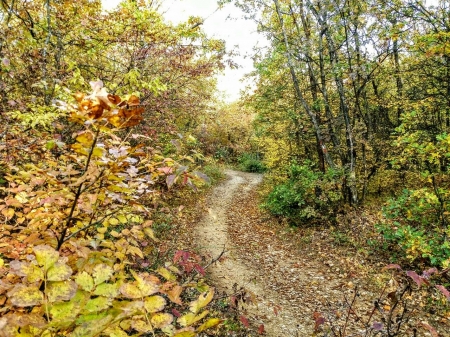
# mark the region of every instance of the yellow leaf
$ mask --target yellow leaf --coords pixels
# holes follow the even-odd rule
[[[114,230],[110,232],[110,235],[116,238],[119,238],[121,236],[119,232],[118,234],[118,232]]]
[[[98,285],[109,280],[112,276],[114,272],[113,268],[105,264],[99,264],[94,267],[93,272],[94,285]]]
[[[213,298],[214,294],[214,288],[209,288],[211,289],[207,292],[200,294],[199,298],[195,301],[191,302],[190,307],[190,311],[194,313],[198,313],[201,309],[210,303]]]
[[[66,301],[70,299],[75,296],[77,289],[77,285],[74,281],[66,280],[68,281],[51,282],[47,285],[46,292],[49,301],[52,302]]]
[[[104,152],[104,149],[103,149],[99,147],[95,147],[92,153],[93,156],[96,157],[102,157]]]
[[[184,315],[177,319],[177,322],[182,326],[189,326],[199,321],[205,317],[209,312],[210,311],[206,310],[204,311],[198,315],[197,315],[193,313],[188,313]]]
[[[33,248],[36,258],[37,261],[40,266],[44,267],[44,271],[46,271],[58,261],[59,257],[59,252],[47,245],[38,245]]]
[[[142,252],[138,247],[131,246],[127,248],[127,253],[132,255],[135,256],[137,255],[138,256],[142,259],[144,259],[144,256]]]
[[[126,217],[127,216],[125,216],[121,214],[122,215],[118,215],[117,217],[119,221],[123,224],[126,224],[128,221]]]
[[[28,287],[22,284],[16,284],[13,289],[8,292],[8,296],[14,306],[21,307],[25,307],[38,305],[42,303],[43,298],[43,294],[37,286],[30,286]]]
[[[170,300],[175,303],[181,305],[182,305],[182,302],[180,296],[183,290],[182,286],[176,285],[170,290],[166,292]]]
[[[99,227],[98,229],[97,227],[97,232],[101,234],[102,234],[106,233],[107,229],[107,227]]]
[[[77,275],[75,280],[76,282],[81,288],[82,289],[88,292],[92,291],[94,287],[94,282],[92,277],[93,276],[89,275],[85,270]]]
[[[147,227],[146,226],[143,230],[146,235],[150,238],[154,240],[155,242],[159,242],[159,239],[157,239],[154,232],[151,228]]]
[[[196,335],[195,331],[194,330],[191,330],[187,331],[181,331],[176,333],[171,337],[195,337]]]
[[[8,221],[10,219],[14,216],[15,212],[13,208],[7,208],[2,210],[2,213]]]
[[[166,304],[166,300],[161,296],[157,295],[153,296],[151,296],[144,299],[144,306],[147,311],[147,312],[154,313],[158,312],[163,310]]]
[[[116,284],[102,283],[97,286],[94,291],[93,294],[99,296],[103,296],[113,298],[117,297],[119,293],[119,284],[115,283]]]
[[[47,276],[47,280],[50,281],[63,281],[69,279],[72,274],[72,269],[67,265],[63,263],[59,262],[58,262],[48,269]]]
[[[210,328],[216,326],[222,322],[222,320],[218,318],[211,318],[197,328],[197,332],[201,332]]]
[[[158,274],[159,274],[165,278],[166,280],[171,281],[176,281],[176,276],[172,274],[169,270],[163,267],[161,267],[157,269]]]
[[[148,324],[145,320],[141,319],[132,319],[131,325],[133,329],[137,331],[142,333],[151,332],[154,330],[151,324]]]
[[[171,314],[165,313],[155,313],[151,318],[151,322],[154,327],[159,329],[164,327],[172,323],[173,319],[173,317]]]
[[[115,218],[109,218],[108,223],[109,221],[109,224],[113,225],[117,225],[119,224],[119,220],[118,220]]]
[[[84,132],[76,137],[76,141],[82,144],[87,147],[89,147],[92,143],[94,137],[93,137],[92,133],[88,132]]]

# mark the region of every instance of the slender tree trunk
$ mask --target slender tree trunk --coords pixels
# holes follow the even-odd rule
[[[357,204],[358,200],[358,196],[356,184],[356,163],[354,143],[352,128],[347,100],[344,87],[343,78],[334,71],[333,76],[339,95],[340,107],[344,120],[346,129],[347,161],[346,169],[347,173],[348,186],[350,193],[350,202],[353,204]],[[330,62],[333,70],[338,69],[339,58],[330,30],[327,20],[328,20],[326,12],[319,7],[319,9],[314,8],[309,0],[308,0],[308,4],[319,23],[322,31],[326,38],[328,48],[330,56]]]
[[[398,40],[394,38],[393,43],[393,47],[394,67],[396,83],[396,87],[398,99],[399,104],[397,108],[397,125],[400,125],[401,121],[400,120],[402,112],[403,114],[403,109],[401,105],[403,104],[403,82],[401,76],[400,64],[399,59],[399,51]]]
[[[285,52],[296,95],[300,102],[302,107],[306,112],[310,118],[314,128],[317,144],[318,149],[320,148],[324,158],[327,163],[330,167],[334,167],[334,164],[330,155],[328,151],[321,132],[319,123],[316,115],[307,102],[305,98],[295,71],[293,63],[292,56],[286,31],[284,24],[284,20],[280,9],[279,0],[273,0],[275,5],[278,18],[280,23],[280,27],[282,31],[286,52]]]

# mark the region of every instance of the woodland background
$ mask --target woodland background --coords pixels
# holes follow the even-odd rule
[[[395,270],[401,265],[418,272],[409,276],[416,284],[431,284],[440,311],[448,314],[450,251],[449,197],[450,106],[450,2],[441,0],[429,5],[421,1],[285,0],[238,0],[234,2],[270,42],[270,46],[254,55],[254,89],[242,94],[241,100],[228,105],[217,98],[215,76],[226,67],[237,67],[223,41],[209,38],[201,29],[202,18],[194,17],[176,26],[165,21],[156,1],[124,1],[115,11],[103,12],[100,1],[44,0],[40,1],[0,0],[0,76],[0,220],[0,332],[3,336],[120,336],[146,334],[190,337],[207,330],[211,334],[223,332],[221,313],[206,308],[214,299],[214,288],[205,283],[201,257],[169,243],[179,235],[168,228],[191,200],[193,191],[202,190],[221,177],[220,167],[225,164],[265,174],[260,206],[283,225],[318,230],[332,227],[358,248],[379,255]],[[357,237],[342,228],[361,212],[373,218],[372,225]]]

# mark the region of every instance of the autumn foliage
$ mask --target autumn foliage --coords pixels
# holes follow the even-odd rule
[[[6,183],[1,189],[4,198],[0,206],[3,224],[0,240],[1,265],[0,298],[3,308],[0,320],[1,336],[52,336],[61,334],[75,336],[125,336],[131,332],[140,334],[147,333],[158,334],[159,330],[171,336],[190,336],[221,323],[219,318],[205,319],[209,311],[204,309],[214,297],[214,289],[192,279],[184,284],[182,280],[195,270],[204,271],[195,263],[193,268],[186,268],[188,261],[176,256],[173,262],[159,267],[154,273],[132,271],[126,266],[150,253],[156,238],[149,221],[150,213],[145,204],[145,199],[156,196],[155,185],[177,169],[177,163],[156,153],[149,153],[140,145],[130,146],[127,140],[116,136],[115,132],[137,125],[143,118],[138,96],[133,95],[123,98],[107,93],[101,82],[90,82],[93,90],[90,95],[76,94],[74,103],[58,103],[61,111],[71,123],[78,123],[80,127],[68,144],[36,139],[39,161],[21,161],[7,166]]]

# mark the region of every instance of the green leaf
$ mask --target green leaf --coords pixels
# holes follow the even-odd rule
[[[114,317],[113,315],[107,312],[100,312],[102,313],[83,315],[77,319],[77,326],[71,334],[68,335],[71,337],[92,337],[97,336],[104,330],[109,326]]]
[[[172,323],[173,321],[173,317],[171,314],[165,313],[155,313],[151,318],[151,324],[156,328],[162,328]]]
[[[166,304],[166,300],[162,296],[156,295],[154,296],[148,297],[144,299],[144,306],[148,313],[153,313],[163,310]]]
[[[110,279],[114,272],[113,268],[105,264],[99,264],[94,267],[93,271],[94,285],[98,285]]]
[[[34,306],[42,304],[43,298],[43,294],[37,286],[26,286],[22,284],[16,284],[13,289],[8,292],[8,296],[14,306],[23,307]]]
[[[64,328],[71,326],[80,312],[89,295],[82,291],[77,291],[74,297],[70,301],[57,303],[53,303],[50,307],[49,311],[52,318],[52,325]]]
[[[59,252],[47,245],[38,245],[33,248],[33,250],[36,256],[36,259],[39,265],[43,267],[45,272],[57,262],[59,258]]]
[[[88,300],[84,308],[85,312],[98,312],[106,309],[110,306],[111,302],[111,298],[101,297],[102,296]]]
[[[68,281],[51,282],[47,285],[46,292],[49,301],[52,302],[66,301],[71,299],[76,293],[77,289],[77,285],[74,281],[66,280]]]
[[[93,290],[94,286],[94,281],[91,275],[89,275],[85,270],[77,275],[75,281],[81,289],[90,292]]]
[[[47,274],[47,280],[50,281],[63,281],[69,279],[72,274],[72,270],[69,266],[64,263],[58,262],[56,262],[53,266],[48,269]]]

